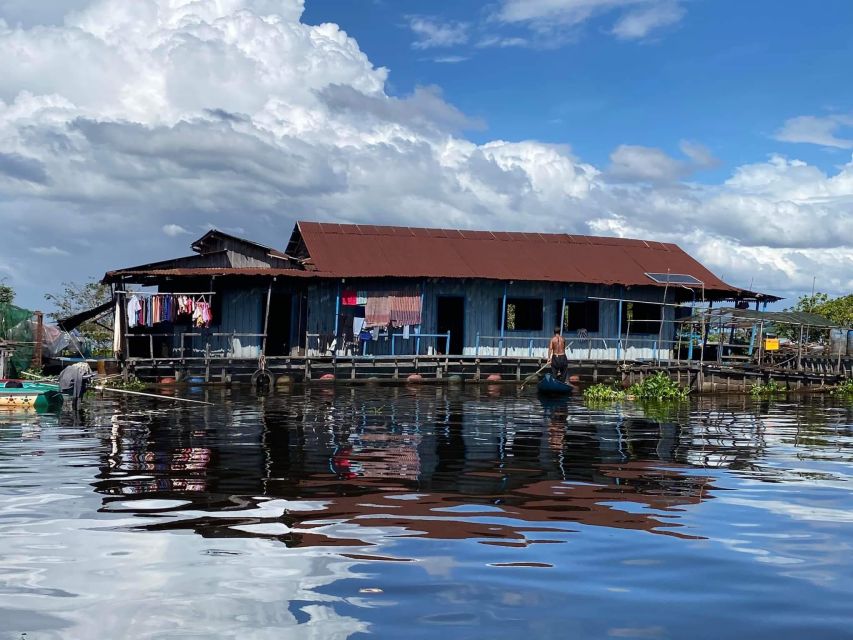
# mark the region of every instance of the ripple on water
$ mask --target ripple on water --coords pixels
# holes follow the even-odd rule
[[[649,410],[635,404],[590,408],[577,401],[544,401],[509,389],[423,387],[414,389],[384,387],[304,389],[260,398],[234,390],[197,390],[216,402],[203,410],[121,398],[88,404],[82,414],[0,416],[0,619],[14,637],[266,637],[517,637],[720,638],[843,637],[849,633],[853,592],[853,497],[849,465],[853,457],[853,407],[823,398],[803,398],[801,403],[704,398],[687,405]]]

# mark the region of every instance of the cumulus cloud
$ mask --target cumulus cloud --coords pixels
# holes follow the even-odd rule
[[[853,149],[853,138],[837,136],[840,130],[852,130],[853,126],[853,116],[845,114],[835,114],[824,116],[799,116],[787,120],[774,136],[777,140],[796,143],[806,143],[843,149]],[[853,135],[853,130],[848,133]]]
[[[302,2],[291,0],[97,0],[51,27],[0,25],[0,59],[10,61],[0,76],[0,161],[0,268],[23,293],[21,303],[37,304],[45,281],[88,278],[110,269],[186,254],[190,230],[215,226],[283,249],[295,218],[384,224],[600,233],[678,242],[730,281],[784,294],[809,289],[814,274],[833,292],[848,292],[853,285],[852,160],[829,174],[796,159],[777,156],[738,168],[721,184],[688,183],[693,172],[714,165],[713,155],[698,143],[682,142],[678,158],[652,147],[622,146],[614,150],[609,167],[600,168],[576,156],[570,147],[531,141],[472,142],[459,132],[479,124],[445,101],[436,87],[419,88],[407,96],[391,96],[386,86],[388,70],[373,65],[355,41],[333,24],[309,25],[300,22]],[[87,255],[83,268],[54,250]],[[626,3],[612,3],[612,10],[626,10]]]
[[[621,145],[610,154],[611,164],[606,175],[614,181],[623,182],[645,181],[655,183],[675,182],[703,169],[714,167],[718,162],[706,147],[693,142],[681,141],[680,149],[688,159],[676,159],[659,148],[634,145]]]
[[[615,21],[609,30],[616,38],[629,40],[646,38],[656,31],[679,22],[686,13],[679,0],[502,0],[494,16],[496,22],[527,27],[540,37],[531,41],[542,46],[556,46],[573,37],[582,25],[594,19],[615,17]]]

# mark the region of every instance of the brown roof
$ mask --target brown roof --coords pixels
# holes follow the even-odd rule
[[[617,238],[576,235],[511,232],[496,232],[298,222],[297,227],[315,269],[322,274],[356,277],[374,277],[389,276],[414,277],[478,278],[596,284],[655,285],[645,273],[667,273],[691,275],[703,282],[706,289],[736,292],[741,291],[722,281],[675,244]]]
[[[195,276],[268,276],[307,277],[319,277],[323,274],[295,269],[288,269],[261,267],[243,267],[239,268],[229,267],[197,267],[193,268],[136,269],[125,269],[107,272],[104,279],[105,282],[110,282],[124,276],[148,276],[157,277],[178,276],[182,277]]]

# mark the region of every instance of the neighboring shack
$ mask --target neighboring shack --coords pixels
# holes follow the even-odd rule
[[[473,231],[297,222],[284,251],[213,230],[191,244],[195,255],[111,271],[103,280],[115,286],[120,310],[115,350],[131,360],[248,359],[335,355],[339,357],[450,354],[473,357],[543,357],[556,325],[567,339],[571,359],[604,360],[670,358],[675,347],[675,321],[690,314],[692,305],[727,300],[740,307],[779,299],[726,284],[676,245],[639,240],[559,234]]]

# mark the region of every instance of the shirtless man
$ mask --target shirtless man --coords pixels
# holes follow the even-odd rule
[[[568,362],[565,351],[565,341],[560,332],[560,327],[554,328],[554,335],[549,344],[548,351],[548,358],[551,364],[552,376],[557,380],[564,382],[566,377],[567,372]]]

